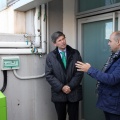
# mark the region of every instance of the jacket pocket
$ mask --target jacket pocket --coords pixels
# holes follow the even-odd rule
[[[103,98],[101,98],[103,106],[109,109],[113,110],[117,110],[117,108],[118,106],[120,93],[104,93],[102,92],[100,96]]]

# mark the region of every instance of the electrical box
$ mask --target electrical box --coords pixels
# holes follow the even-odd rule
[[[2,68],[0,69],[5,70],[19,69],[20,59],[19,61],[19,56],[11,56],[9,57],[2,57],[2,61],[1,59],[2,65],[1,66]]]
[[[0,120],[7,120],[7,113],[6,102],[6,98],[2,92],[0,90]]]

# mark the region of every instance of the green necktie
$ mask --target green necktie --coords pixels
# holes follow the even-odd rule
[[[62,55],[62,61],[64,65],[65,69],[66,67],[66,59],[65,52],[60,52]]]

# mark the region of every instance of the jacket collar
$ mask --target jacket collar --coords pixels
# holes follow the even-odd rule
[[[112,53],[111,56],[113,59],[112,63],[108,65],[108,66],[105,71],[107,71],[114,62],[120,58],[120,50],[115,53]]]
[[[67,55],[68,57],[73,54],[74,51],[73,48],[68,45],[67,44],[66,49]],[[53,51],[54,54],[58,55],[59,54],[58,49],[58,47],[56,47]]]
[[[69,64],[73,58],[73,56],[74,52],[75,52],[73,48],[68,45],[66,46],[67,60],[67,64],[66,71],[64,67],[63,68],[66,72],[67,69]],[[56,47],[53,51],[53,52],[58,60],[63,67],[62,61],[58,50],[58,47]]]

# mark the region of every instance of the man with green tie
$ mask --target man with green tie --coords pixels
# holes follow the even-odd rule
[[[68,45],[66,44],[66,40],[65,36],[62,32],[58,31],[51,35],[51,38],[53,43],[56,47],[55,50],[51,51],[47,56],[46,61],[46,65],[45,69],[46,79],[51,86],[51,91],[52,95],[51,99],[55,106],[56,112],[57,112],[58,120],[66,120],[66,113],[68,113],[69,120],[78,120],[79,110],[79,101],[82,100],[82,88],[81,81],[83,77],[83,72],[78,72],[75,66],[75,63],[78,61],[82,61],[82,59],[78,50],[74,49]]]

